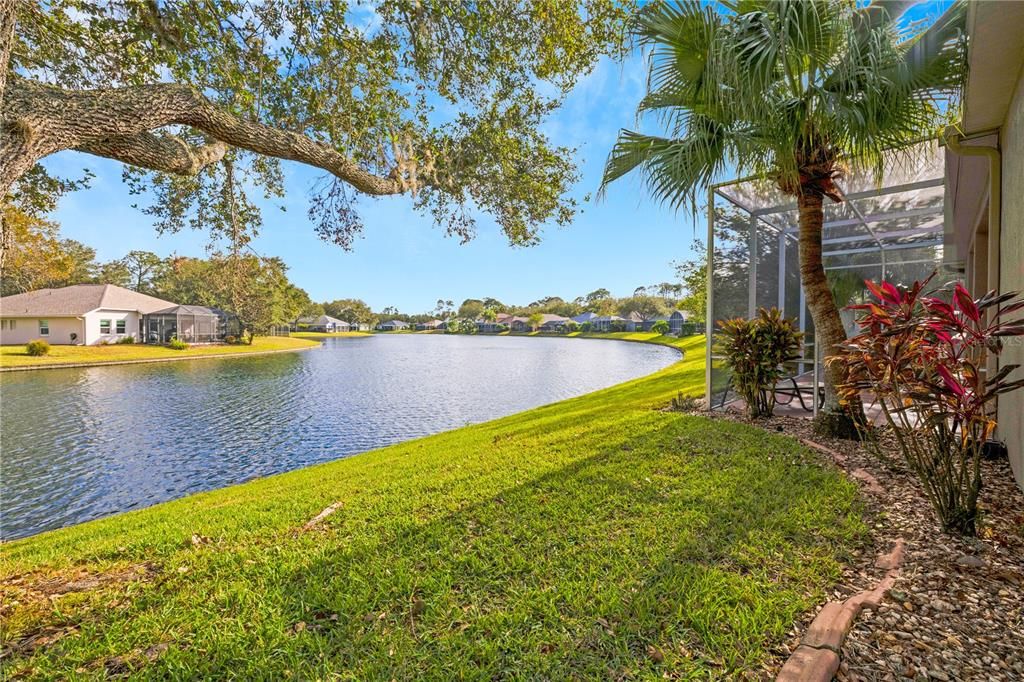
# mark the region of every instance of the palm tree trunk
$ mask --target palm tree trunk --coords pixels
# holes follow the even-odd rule
[[[826,277],[822,261],[823,198],[820,193],[806,189],[798,195],[799,219],[799,256],[801,280],[816,332],[824,350],[823,355],[827,357],[835,346],[847,340],[846,332]],[[818,429],[828,435],[843,438],[858,438],[857,426],[864,424],[863,408],[859,401],[845,407],[841,406],[835,388],[843,379],[839,365],[825,365],[825,400],[817,422]]]

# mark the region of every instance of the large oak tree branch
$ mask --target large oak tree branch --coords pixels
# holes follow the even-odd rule
[[[177,137],[145,132],[132,136],[114,136],[92,142],[79,146],[76,150],[112,159],[134,166],[151,170],[180,175],[195,175],[205,167],[222,159],[229,148],[226,143],[219,141],[193,148]]]
[[[244,120],[222,109],[191,87],[178,84],[158,84],[123,88],[71,91],[16,78],[8,83],[4,110],[5,126],[0,138],[0,191],[6,192],[15,181],[40,159],[62,150],[76,149],[167,172],[195,172],[224,154],[216,142],[272,157],[300,162],[323,169],[361,192],[374,195],[400,194],[408,190],[408,184],[397,171],[385,177],[374,174],[331,146],[297,133],[281,130],[262,123]],[[204,133],[215,141],[213,145],[191,150],[181,144],[172,150],[172,139],[152,134],[154,130],[173,125],[186,125]],[[171,154],[164,162],[159,159],[161,151]]]

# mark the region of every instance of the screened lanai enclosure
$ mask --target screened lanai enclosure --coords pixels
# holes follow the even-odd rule
[[[169,343],[173,338],[189,343],[214,343],[223,341],[227,336],[236,336],[240,333],[237,317],[223,310],[193,305],[179,305],[145,315],[143,321],[145,343]]]
[[[759,307],[777,307],[788,317],[796,319],[806,338],[802,356],[787,367],[788,378],[777,387],[778,402],[815,414],[819,406],[823,359],[800,282],[798,250],[798,216],[795,200],[780,193],[773,183],[755,178],[717,184],[709,190],[708,231],[709,282],[707,303],[708,335],[707,395],[713,408],[722,408],[737,398],[731,389],[730,372],[715,351],[717,321],[738,317],[751,318]],[[848,333],[855,331],[854,314],[841,308],[865,299],[864,279],[907,284],[940,270],[940,279],[955,279],[957,274],[943,269],[944,205],[944,157],[934,142],[891,158],[880,178],[873,173],[848,174],[837,182],[845,201],[834,203],[825,198],[823,236],[823,263]]]

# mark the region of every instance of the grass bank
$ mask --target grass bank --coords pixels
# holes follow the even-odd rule
[[[176,360],[192,358],[296,350],[317,346],[315,342],[307,339],[286,337],[256,337],[251,345],[194,345],[185,350],[174,350],[163,346],[144,344],[115,344],[104,346],[83,346],[53,345],[48,355],[38,357],[28,356],[24,346],[0,346],[0,369],[29,367],[40,368],[67,365],[97,365],[122,362]]]
[[[648,377],[513,416],[6,544],[0,561],[6,666],[10,675],[49,679],[132,673],[151,678],[322,679],[640,679],[729,677],[760,664],[801,612],[812,606],[840,573],[840,561],[864,533],[854,486],[794,441],[737,424],[660,411],[678,391],[699,394],[703,379],[702,338],[666,341],[689,352],[688,358]]]

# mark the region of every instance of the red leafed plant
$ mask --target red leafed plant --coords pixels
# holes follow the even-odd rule
[[[875,301],[848,307],[863,312],[856,322],[861,330],[825,362],[840,364],[846,379],[838,388],[842,400],[868,392],[883,414],[904,459],[921,482],[945,530],[971,535],[976,534],[977,502],[981,486],[981,449],[995,429],[993,402],[998,395],[1024,387],[1024,379],[1009,379],[1018,365],[1005,365],[991,377],[984,371],[991,357],[1000,354],[1003,337],[1024,335],[1024,319],[1009,320],[1010,314],[1024,309],[1024,301],[1015,293],[998,294],[993,290],[976,301],[960,283],[935,292],[924,292],[934,275],[907,288],[888,283],[865,282]],[[869,428],[864,439],[881,453],[877,432]]]

